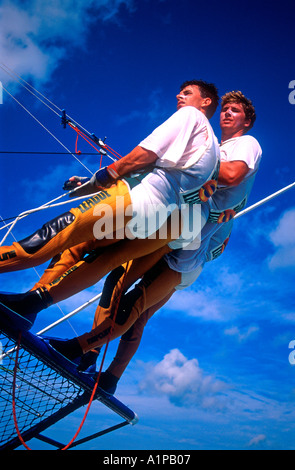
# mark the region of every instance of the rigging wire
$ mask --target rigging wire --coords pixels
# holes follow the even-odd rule
[[[92,175],[93,173],[82,161],[64,145],[47,127],[38,119],[18,100],[2,85],[3,90],[23,109],[52,137],[71,155]]]
[[[61,112],[62,114],[62,109],[60,108],[54,103],[30,84],[14,71],[7,66],[6,64],[2,63],[0,63],[0,68],[5,72],[14,80],[18,83],[28,91],[37,99],[40,101],[52,111],[60,117]],[[78,125],[85,132],[90,135],[90,132],[88,131],[80,124],[70,116],[69,117],[72,122],[73,122]],[[47,101],[51,106],[47,105],[43,100]],[[56,111],[50,107],[52,106],[58,111]],[[42,101],[39,97],[40,95],[43,99]],[[22,84],[25,82],[26,86]]]
[[[2,63],[1,62],[0,67],[4,72],[5,72],[16,82],[24,88],[31,94],[41,102],[53,112],[57,115],[59,116],[59,113],[46,103],[47,102],[46,101],[51,104],[53,106],[59,111],[60,111],[58,107],[33,87],[26,81],[15,72],[9,68],[9,67]],[[34,93],[34,92],[38,93],[43,98],[46,100],[45,102]],[[22,84],[25,83],[26,85]]]

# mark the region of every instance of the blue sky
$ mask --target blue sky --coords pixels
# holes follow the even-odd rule
[[[250,0],[242,4],[215,1],[205,4],[189,0],[179,2],[168,0],[76,0],[0,1],[0,59],[90,131],[102,138],[107,137],[107,143],[123,155],[130,150],[174,111],[179,84],[188,79],[197,78],[215,82],[221,94],[237,88],[254,101],[258,119],[250,133],[257,138],[263,148],[263,158],[249,202],[251,204],[293,182],[295,173],[294,154],[295,105],[291,104],[289,84],[295,78],[294,55],[294,5],[292,1],[272,2]],[[117,396],[140,416],[136,427],[126,427],[83,447],[91,449],[294,449],[295,368],[289,362],[289,344],[295,337],[294,271],[295,267],[295,194],[293,189],[264,206],[238,219],[229,244],[223,256],[206,267],[198,281],[189,289],[177,294],[147,325],[140,349],[119,384]],[[1,217],[7,218],[61,195],[63,181],[72,174],[87,175],[87,171],[69,155],[56,155],[64,148],[4,92],[0,113],[0,150],[14,152],[10,154],[1,153]],[[59,118],[19,86],[0,68],[0,79],[5,87],[59,139],[70,149],[74,151],[75,135],[70,129],[61,129]],[[26,292],[38,278],[34,270],[2,275],[1,290]],[[31,216],[18,223],[12,232],[18,240],[65,209],[55,208]],[[90,328],[95,309],[91,308],[51,333],[58,336],[71,337]],[[82,436],[96,431],[101,422],[114,419],[98,404],[94,404],[83,428]],[[69,442],[84,413],[78,412],[56,426],[53,436]],[[101,283],[60,304],[63,312],[67,313],[100,291]],[[40,315],[32,331],[37,331],[61,316],[58,307],[53,307]],[[83,156],[83,163],[93,171],[100,165],[97,156]],[[220,138],[218,111],[211,121],[216,134]],[[113,343],[108,352],[106,364],[112,359],[117,343]],[[93,150],[79,140],[79,150],[86,152]],[[52,155],[16,153],[25,152],[52,152]],[[45,444],[31,443],[34,448],[45,449]]]

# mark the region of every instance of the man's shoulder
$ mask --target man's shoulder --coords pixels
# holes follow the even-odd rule
[[[255,145],[260,145],[258,141],[255,137],[251,135],[246,134],[240,137],[237,138],[242,140],[240,141],[243,141],[243,143],[249,142],[247,143]]]
[[[184,106],[177,111],[175,112],[183,115],[193,116],[192,117],[206,120],[207,119],[203,113],[199,110],[193,106]]]
[[[261,152],[261,148],[259,143],[257,139],[251,135],[246,134],[246,135],[241,136],[231,139],[229,139],[228,143],[232,142],[235,147],[240,146],[247,147],[245,146],[250,147],[257,150],[257,151]],[[223,143],[226,144],[226,142]]]

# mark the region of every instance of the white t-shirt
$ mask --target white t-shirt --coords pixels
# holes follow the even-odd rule
[[[249,135],[242,136],[230,139],[220,144],[221,162],[241,161],[245,162],[249,168],[249,171],[243,180],[239,185],[235,186],[218,185],[218,189],[209,201],[211,207],[212,219],[214,216],[214,212],[218,212],[230,209],[237,209],[234,211],[239,212],[246,205],[247,199],[251,191],[260,162],[262,153],[261,147],[256,139]]]
[[[207,250],[210,239],[222,224],[218,223],[218,220],[224,220],[221,216],[225,210],[234,210],[238,212],[244,208],[253,185],[256,173],[258,169],[261,158],[262,152],[260,145],[253,136],[246,136],[237,137],[224,142],[220,147],[221,153],[221,161],[235,161],[242,160],[248,165],[249,170],[243,181],[237,186],[225,186],[219,185],[217,190],[208,201],[210,207],[210,211],[207,223],[202,229],[202,241],[199,250],[191,249],[189,245],[185,249],[170,252],[165,258],[170,268],[179,272],[186,273],[198,270],[204,259],[204,254]]]
[[[167,207],[180,208],[183,195],[192,190],[201,187],[212,175],[219,161],[220,155],[218,143],[208,120],[203,113],[191,106],[187,106],[180,109],[154,131],[138,145],[153,152],[159,157],[156,161],[154,170],[142,179],[140,183],[131,189],[130,193],[132,205],[133,219],[127,224],[127,228],[138,238],[146,238],[154,233],[167,220]],[[159,207],[165,208],[160,213],[156,227],[148,222],[153,219],[152,214],[159,211]]]

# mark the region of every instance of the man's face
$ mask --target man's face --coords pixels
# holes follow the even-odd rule
[[[199,88],[197,85],[189,85],[180,91],[180,93],[176,95],[177,101],[177,110],[178,110],[183,107],[188,106],[192,106],[198,109],[200,109],[202,104],[204,100],[201,96]]]
[[[241,103],[229,102],[224,105],[221,110],[220,117],[220,126],[222,131],[224,132],[228,131],[234,135],[238,133],[243,134],[249,127],[250,123],[250,119],[247,119],[245,114],[244,109]]]

